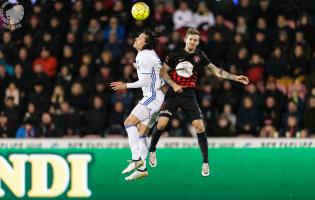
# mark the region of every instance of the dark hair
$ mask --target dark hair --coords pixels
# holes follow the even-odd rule
[[[154,49],[158,43],[159,42],[159,38],[160,34],[157,30],[151,30],[149,29],[142,32],[146,35],[145,43],[143,47],[143,49]]]

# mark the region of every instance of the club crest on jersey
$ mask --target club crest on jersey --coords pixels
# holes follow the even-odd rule
[[[200,61],[200,57],[197,55],[193,57],[194,62],[197,63]]]

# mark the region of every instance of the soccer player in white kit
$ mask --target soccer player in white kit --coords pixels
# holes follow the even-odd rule
[[[149,176],[146,167],[146,159],[148,152],[148,147],[146,135],[156,121],[159,113],[160,108],[164,100],[164,94],[161,89],[164,83],[163,79],[160,77],[161,61],[153,49],[158,42],[158,38],[155,32],[149,31],[144,31],[136,38],[133,46],[138,52],[134,66],[137,70],[138,77],[138,81],[132,83],[112,82],[111,86],[113,90],[127,89],[132,88],[141,88],[143,92],[143,97],[132,111],[131,113],[124,122],[127,133],[132,155],[132,159],[129,165],[121,172],[124,174],[134,171],[132,174],[125,178],[125,180],[134,180]]]

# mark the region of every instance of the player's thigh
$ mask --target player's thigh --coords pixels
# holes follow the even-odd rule
[[[142,121],[150,117],[150,111],[143,105],[139,103],[138,103],[134,109],[132,110],[130,114],[124,122],[125,126],[132,125],[136,125],[138,124]]]
[[[169,120],[172,116],[177,110],[179,106],[179,105],[176,98],[172,97],[168,97],[166,96],[164,101],[162,105],[161,106],[159,116],[159,121],[161,125],[165,123],[166,121],[166,125],[168,122],[168,118]]]
[[[203,116],[200,108],[196,99],[197,98],[191,97],[183,97],[180,102],[181,107],[191,122],[193,122],[195,120],[202,120],[203,118]]]
[[[125,126],[136,125],[140,123],[141,121],[138,117],[131,113],[125,120],[124,123]]]

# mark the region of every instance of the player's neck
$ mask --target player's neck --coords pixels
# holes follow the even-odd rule
[[[190,50],[186,47],[185,46],[184,50],[189,53],[191,53],[195,52],[195,49],[191,50]]]

